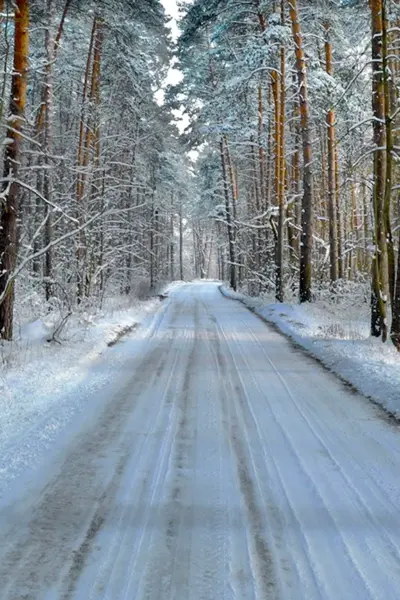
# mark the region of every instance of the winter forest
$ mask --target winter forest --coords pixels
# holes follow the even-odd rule
[[[57,309],[66,318],[83,307],[100,305],[109,295],[148,295],[170,280],[215,277],[252,296],[270,292],[279,303],[291,298],[309,304],[324,290],[333,298],[348,291],[353,283],[365,286],[371,316],[371,335],[391,340],[400,350],[399,188],[400,7],[397,0],[202,0],[181,3],[178,38],[172,37],[168,17],[160,0],[0,0],[1,123],[3,134],[0,248],[0,339],[12,341],[20,308],[34,316]],[[179,72],[178,82],[168,83],[170,67]]]
[[[393,600],[400,599],[400,0],[0,0],[0,461],[0,600]]]

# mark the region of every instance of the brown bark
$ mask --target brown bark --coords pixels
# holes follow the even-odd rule
[[[77,192],[77,197],[78,205],[82,203],[85,191],[87,175],[87,171],[92,153],[95,164],[100,154],[100,136],[97,110],[100,100],[100,77],[101,61],[103,38],[103,21],[99,18],[95,18],[92,32],[93,36],[93,54],[92,69],[90,79],[89,104],[89,112],[86,121],[81,120],[79,145],[78,156],[78,161],[81,160],[80,165],[80,173],[78,173]],[[88,273],[86,267],[86,237],[83,228],[80,233],[79,244],[77,250],[78,271],[77,292],[78,303],[81,300],[89,284]],[[88,85],[86,78],[89,73],[85,74],[84,95]],[[81,135],[85,129],[83,145]],[[88,59],[88,64],[90,69],[90,59]],[[79,214],[81,212],[78,207]]]
[[[280,115],[281,97],[280,84],[281,84],[279,75],[277,71],[273,71],[271,75],[271,81],[274,104],[274,160],[275,158],[274,167],[274,188],[276,201],[278,201],[280,196],[280,168],[281,164],[280,157],[281,148],[280,137],[280,122],[281,118]]]
[[[87,175],[86,170],[89,164],[91,152],[95,148],[98,129],[98,115],[95,114],[99,101],[101,54],[102,54],[103,32],[103,24],[101,20],[97,19],[94,42],[92,71],[91,76],[91,83],[89,95],[89,113],[85,128],[85,133],[83,147],[83,153],[81,166],[82,168],[80,194],[79,199],[82,199],[84,192]]]
[[[337,221],[336,216],[337,204],[335,174],[335,152],[336,138],[335,125],[335,113],[331,108],[326,115],[328,145],[328,203],[329,225],[330,263],[330,280],[332,284],[337,280],[338,276],[337,236]],[[330,23],[325,21],[325,50],[326,72],[333,77],[333,54],[332,45],[330,39]]]
[[[152,194],[151,211],[150,223],[149,238],[150,262],[150,271],[149,275],[150,283],[150,289],[153,290],[155,282],[155,255],[154,251],[155,247],[154,232],[155,210],[154,205],[154,190]]]
[[[278,102],[279,106],[278,113],[278,120],[277,124],[279,132],[278,138],[279,150],[277,159],[278,163],[278,177],[279,181],[277,198],[278,204],[278,232],[276,258],[276,300],[283,303],[284,297],[283,279],[284,267],[284,231],[285,209],[285,179],[286,171],[285,148],[285,117],[286,95],[286,55],[285,48],[282,46],[280,50],[280,72],[279,77],[280,81]],[[285,5],[284,0],[281,0],[281,24],[285,25]]]
[[[170,231],[169,254],[169,276],[171,281],[175,281],[175,255],[174,232],[174,216],[171,210],[170,221]]]
[[[399,241],[397,259],[397,277],[395,285],[394,295],[392,307],[392,319],[391,330],[390,335],[392,342],[398,351],[400,351],[400,275],[400,234],[399,237]]]
[[[46,199],[51,203],[53,186],[52,185],[51,162],[50,158],[52,153],[53,137],[53,64],[56,54],[56,43],[52,35],[52,30],[54,19],[55,4],[54,0],[47,0],[48,23],[45,34],[46,58],[46,80],[44,90],[44,103],[40,106],[44,108],[44,140],[43,144],[45,169],[43,175],[43,191]],[[52,210],[50,205],[47,205],[46,210],[47,215],[45,228],[44,241],[46,247],[48,247],[45,256],[44,268],[45,286],[45,293],[47,302],[53,294],[53,286],[52,281],[53,277],[52,254],[51,241],[53,236]]]
[[[180,280],[183,281],[184,280],[183,261],[183,220],[182,207],[182,203],[180,203],[179,208],[179,258],[180,276]]]
[[[86,66],[84,78],[84,83],[82,93],[82,99],[78,146],[77,159],[78,174],[76,186],[76,196],[78,203],[81,199],[83,194],[82,181],[82,175],[81,170],[83,162],[84,150],[85,122],[85,113],[87,97],[93,54],[93,48],[95,40],[97,25],[97,18],[95,15],[93,22]]]
[[[277,149],[276,142],[279,135],[279,129],[277,130],[277,121],[275,116],[274,128],[271,124],[271,118],[268,122],[268,153],[264,171],[265,175],[265,186],[264,184],[265,195],[263,205],[263,209],[266,213],[271,205],[271,198],[275,187],[276,200],[278,199],[276,186],[277,180],[277,170],[279,167],[279,160],[277,157]],[[265,226],[264,235],[259,237],[260,256],[264,265],[264,274],[269,276],[269,270],[268,266],[271,261],[269,249],[269,228]],[[278,90],[274,89],[274,76],[279,80],[276,70],[270,79],[270,84],[267,91],[268,97],[268,104],[276,103],[275,96]],[[261,32],[265,32],[267,24],[266,20],[261,8],[260,0],[258,2],[258,18]],[[271,147],[275,145],[274,155],[275,160],[273,165]],[[273,234],[276,242],[276,228],[273,228]],[[265,219],[264,223],[268,222]],[[262,244],[264,247],[262,250]]]
[[[328,186],[327,183],[328,179],[327,174],[327,142],[324,128],[319,124],[320,151],[321,157],[321,174],[318,192],[315,193],[316,203],[318,195],[318,216],[322,218],[317,220],[316,227],[319,227],[318,235],[325,241],[328,238],[327,233],[329,223],[328,212],[328,204],[326,200]]]
[[[288,0],[293,37],[295,46],[296,66],[299,88],[300,118],[303,149],[303,188],[302,211],[302,226],[300,260],[300,302],[311,301],[312,263],[313,228],[313,194],[312,151],[310,125],[308,95],[307,71],[297,4],[297,0]]]
[[[266,195],[264,159],[264,151],[262,142],[263,122],[263,101],[262,88],[260,84],[258,87],[258,151],[259,173],[259,186],[261,198],[263,204],[265,203]]]
[[[352,233],[352,240],[355,250],[350,252],[350,272],[352,277],[356,276],[357,271],[360,267],[359,223],[358,214],[358,206],[355,185],[354,181],[350,181],[350,186],[351,206],[350,225],[350,230]]]
[[[374,273],[372,278],[373,282],[371,297],[371,334],[376,337],[382,336],[382,340],[386,342],[387,334],[387,308],[388,286],[388,266],[386,230],[384,213],[386,167],[385,101],[382,35],[383,27],[382,8],[382,0],[370,0],[371,14],[372,52],[372,68],[373,72],[372,85],[372,105],[374,117],[373,129],[375,149],[374,158],[374,176],[373,197],[375,232],[375,243],[376,249],[373,264]]]
[[[66,1],[62,15],[57,32],[57,34],[55,40],[55,58],[57,53],[57,52],[60,42],[63,30],[66,17],[69,9],[72,2],[72,0],[66,0]]]
[[[236,273],[236,268],[235,245],[232,221],[231,209],[229,197],[229,192],[226,168],[226,162],[223,137],[220,142],[220,153],[221,163],[222,179],[225,202],[225,216],[227,229],[230,263],[229,267],[230,277],[230,285],[235,291],[237,286]]]
[[[295,197],[295,207],[294,214],[296,227],[301,228],[301,210],[300,191],[301,187],[300,178],[300,136],[299,119],[300,117],[298,100],[296,95],[293,100],[292,132],[294,140],[294,151],[292,156],[291,173],[291,189],[292,193]],[[298,232],[296,234],[296,242],[295,249],[298,255],[300,250],[300,236]],[[293,74],[293,79],[294,87],[296,84],[296,78]]]
[[[11,277],[16,265],[17,255],[17,222],[19,206],[19,187],[15,180],[18,174],[20,159],[20,145],[27,91],[27,80],[29,45],[29,0],[16,0],[14,39],[14,51],[13,72],[10,96],[10,116],[8,121],[7,136],[8,142],[5,149],[4,164],[4,176],[10,180],[4,184],[3,191],[4,196],[1,207],[0,230],[0,339],[12,340],[13,330],[14,286]]]
[[[388,52],[389,23],[385,6],[385,2],[382,2],[382,65],[384,80],[384,97],[385,119],[386,147],[386,169],[384,199],[384,217],[386,232],[387,249],[388,271],[388,284],[391,303],[393,305],[394,298],[395,278],[395,256],[393,238],[391,224],[391,203],[393,172],[393,139],[392,114],[392,105],[391,105],[393,81],[389,65]],[[394,110],[397,106],[393,106]]]
[[[255,145],[252,143],[251,150],[251,157],[252,173],[253,187],[252,185],[253,192],[251,205],[249,205],[249,217],[261,214],[261,207],[258,172]],[[261,230],[257,228],[256,232],[251,233],[252,245],[252,252],[248,254],[249,267],[253,274],[254,275],[259,272],[261,264],[262,248]],[[250,295],[255,294],[256,286],[251,284],[251,290]]]
[[[48,60],[49,67],[46,66],[46,70],[50,68],[50,71],[57,56],[57,53],[62,35],[66,17],[71,4],[73,0],[66,0],[66,2],[58,28],[56,36],[51,48],[51,61]],[[39,136],[45,124],[46,114],[46,103],[47,85],[42,89],[41,102],[35,124],[35,132],[36,136]],[[51,15],[54,8],[50,1],[47,8],[49,15]],[[45,49],[48,53],[48,48]]]
[[[290,263],[292,267],[296,264],[299,252],[299,242],[297,229],[294,225],[298,226],[300,220],[298,217],[298,209],[299,203],[298,199],[300,188],[299,155],[298,114],[298,104],[294,98],[290,131],[293,138],[293,144],[294,148],[292,154],[290,169],[289,185],[290,193],[293,197],[287,208],[288,230],[288,240],[290,251]]]
[[[229,179],[231,192],[232,206],[233,235],[236,243],[237,234],[236,229],[237,212],[238,194],[238,190],[237,179],[234,172],[233,165],[229,148],[227,137],[225,134],[223,137],[226,156],[226,163],[228,167]]]
[[[267,134],[267,146],[269,150],[266,157],[265,166],[265,201],[262,206],[263,210],[266,211],[270,208],[272,195],[274,186],[274,174],[272,156],[271,148],[273,147],[274,139],[274,134],[272,124],[272,119],[268,119]],[[272,85],[268,85],[268,104],[272,104],[273,102]],[[268,229],[265,230],[268,232]]]
[[[392,342],[398,351],[400,351],[400,234],[398,240],[397,265],[397,274],[393,291],[390,288],[392,307],[392,319],[390,335]],[[393,75],[389,83],[387,68],[385,70],[385,75],[386,93],[390,94],[390,101],[391,111],[395,110],[398,102],[398,89],[393,80],[394,79],[397,84],[400,70],[399,59],[399,48],[394,51],[395,57],[390,60],[389,71]],[[392,153],[393,145],[398,145],[399,132],[399,125],[398,118],[394,121],[391,115],[386,114],[386,131],[389,138],[387,144],[387,157],[390,148],[390,169],[392,165]],[[392,262],[394,258],[393,241],[391,232],[389,229],[389,248],[391,251],[389,254],[389,287],[391,287],[390,281],[394,276],[393,272],[396,266]],[[392,175],[398,180],[398,176],[399,170],[397,164],[393,175],[392,172],[389,183],[392,188]],[[390,215],[390,207],[386,206],[387,211],[386,218]],[[396,27],[400,27],[400,21],[396,20]],[[395,32],[391,35],[396,38],[399,34]],[[400,204],[397,203],[397,210]],[[386,193],[389,191],[387,186]],[[393,54],[392,50],[389,54]]]
[[[8,16],[8,9],[6,13],[6,18],[0,19],[1,24],[4,22],[3,34],[6,40],[4,56],[3,65],[3,72],[1,84],[0,101],[0,121],[2,120],[4,111],[6,104],[6,93],[8,78],[9,68],[8,68],[10,52],[10,45],[8,39],[8,31],[10,27]],[[2,10],[4,11],[4,1]]]
[[[368,248],[369,244],[370,237],[369,218],[369,207],[367,201],[367,189],[365,184],[363,181],[362,186],[362,200],[363,222],[363,269],[367,272],[370,267],[369,254]]]
[[[335,147],[335,175],[336,197],[337,230],[337,243],[338,265],[338,273],[339,279],[343,279],[345,274],[344,263],[344,253],[343,249],[344,243],[344,223],[343,214],[341,206],[340,189],[340,174],[339,165],[338,150],[336,145]]]

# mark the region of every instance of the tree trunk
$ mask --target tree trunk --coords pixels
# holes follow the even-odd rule
[[[174,233],[174,217],[173,213],[171,213],[170,218],[170,244],[169,242],[170,248],[169,252],[170,264],[170,280],[174,282],[175,276],[175,256]]]
[[[368,250],[370,243],[370,238],[369,215],[369,208],[367,200],[367,188],[365,182],[362,182],[362,198],[363,220],[363,253],[364,257],[363,262],[363,267],[366,273],[370,269],[369,250]]]
[[[78,172],[76,186],[76,198],[78,202],[81,200],[83,193],[82,169],[84,153],[84,141],[86,117],[85,118],[87,97],[92,63],[93,52],[93,48],[95,41],[97,25],[97,18],[95,15],[93,22],[86,65],[84,77],[84,81],[82,93],[82,100],[80,120],[79,131],[79,136],[77,156],[77,162]]]
[[[150,260],[150,289],[153,290],[154,286],[154,199],[152,201],[151,212],[150,229],[149,234],[150,240],[149,238]]]
[[[325,129],[320,124],[317,130],[319,130],[321,165],[321,173],[318,192],[315,193],[315,201],[318,208],[318,219],[316,225],[318,229],[317,233],[325,242],[328,238],[327,233],[327,228],[329,225],[329,216],[328,203],[326,202],[328,185],[327,184],[328,180],[327,173],[327,138]]]
[[[397,276],[395,280],[395,284],[392,299],[392,319],[390,335],[392,342],[398,351],[400,351],[400,234],[398,240],[397,267]],[[389,115],[387,113],[386,118],[386,132],[389,126],[389,139],[387,143],[387,150],[392,149],[394,145],[398,146],[399,127],[398,118],[393,124],[393,117],[388,119]],[[394,50],[395,58],[390,60],[390,65],[389,72],[392,73],[392,78],[397,78],[396,83],[398,82],[399,72],[399,49]],[[391,110],[394,111],[398,101],[398,92],[397,88],[392,79],[390,82]],[[392,35],[397,37],[400,23],[397,19],[396,25],[397,29]],[[385,78],[386,84],[388,87],[388,70],[385,68]],[[389,281],[393,275],[392,270],[392,266],[390,263],[389,272]],[[398,179],[398,166],[395,172]],[[392,163],[392,157],[390,153],[390,163]],[[391,230],[388,237],[392,235]],[[388,213],[390,217],[390,207]],[[393,258],[390,256],[389,261]],[[397,209],[399,204],[397,201]],[[393,54],[393,49],[390,53]],[[393,244],[391,239],[391,246]]]
[[[253,201],[249,207],[249,217],[261,215],[261,206],[264,202],[261,203],[259,181],[258,176],[255,147],[253,143],[251,146],[251,156],[252,174],[254,194],[253,195]],[[259,272],[261,264],[262,249],[261,236],[261,230],[257,229],[252,235],[253,250],[250,254],[249,258],[250,268],[254,277],[255,273]],[[256,289],[252,285],[252,289]]]
[[[0,121],[4,120],[3,119],[4,110],[6,105],[6,99],[7,85],[9,73],[9,58],[11,53],[10,50],[11,50],[10,45],[8,41],[8,32],[10,28],[9,20],[6,16],[6,18],[0,20],[0,24],[4,24],[2,33],[6,41],[6,45],[4,53],[4,57],[2,63],[2,78],[1,82],[0,103]],[[4,2],[3,0],[1,11],[4,12]],[[8,9],[7,11],[7,17],[8,15]]]
[[[262,206],[266,201],[266,190],[265,173],[264,154],[264,150],[262,141],[263,127],[263,102],[262,87],[259,83],[258,88],[258,152],[259,174],[259,186],[261,201]]]
[[[83,204],[87,175],[87,169],[89,165],[92,149],[95,155],[99,144],[98,117],[96,111],[99,101],[100,69],[103,38],[103,22],[99,17],[95,17],[90,45],[83,92],[83,111],[88,87],[91,49],[93,48],[92,68],[90,78],[89,105],[89,112],[85,124],[84,112],[81,119],[79,139],[78,156],[78,167],[77,194],[78,210],[80,214],[80,220],[82,223],[82,210],[79,210],[79,205]],[[81,302],[88,284],[86,236],[85,231],[81,229],[79,237],[77,252],[78,273],[77,290],[77,301]]]
[[[334,110],[330,109],[327,114],[326,120],[327,124],[328,148],[328,202],[329,224],[330,263],[330,279],[332,285],[338,278],[337,233],[337,221],[336,217],[337,205],[336,191],[335,170],[335,114]],[[330,23],[326,21],[325,26],[325,49],[326,71],[330,76],[333,76],[333,58],[332,45],[330,39]]]
[[[291,191],[295,198],[294,205],[294,220],[297,230],[301,227],[301,211],[300,190],[301,186],[300,179],[300,139],[299,116],[299,108],[297,96],[296,94],[293,99],[292,128],[294,150],[292,155],[291,174]],[[295,240],[295,244],[294,249],[299,257],[300,254],[300,235],[296,229]],[[294,86],[296,83],[296,78],[294,74]]]
[[[225,203],[226,221],[228,237],[230,264],[229,270],[230,272],[230,285],[235,291],[237,287],[236,278],[236,269],[235,246],[230,203],[229,197],[229,193],[226,169],[226,165],[223,139],[220,140],[220,151],[222,175]]]
[[[399,241],[397,259],[397,276],[392,307],[392,319],[391,330],[390,335],[392,342],[398,351],[400,351],[400,234],[399,236]]]
[[[226,161],[228,168],[229,178],[231,191],[232,205],[232,217],[233,233],[235,244],[236,242],[237,235],[236,226],[237,214],[238,196],[238,192],[237,179],[235,176],[232,161],[228,144],[227,136],[225,134],[223,137],[225,148]]]
[[[17,224],[19,205],[19,187],[15,180],[17,176],[20,162],[20,150],[21,136],[27,92],[27,78],[29,47],[29,0],[16,0],[14,39],[14,51],[13,72],[10,96],[10,114],[8,122],[7,135],[8,142],[5,149],[4,164],[4,176],[10,180],[3,185],[3,198],[1,207],[0,230],[0,339],[12,340],[13,331],[14,283],[11,278],[16,265],[17,253]]]
[[[44,161],[45,167],[44,172],[43,189],[44,195],[48,202],[52,202],[52,195],[53,189],[51,167],[51,161],[53,138],[53,67],[56,51],[56,43],[52,33],[54,22],[55,5],[54,0],[47,0],[48,23],[45,34],[46,56],[46,76],[44,100],[44,111],[45,115],[44,120]],[[53,236],[52,209],[49,203],[46,208],[46,221],[44,239],[44,243],[47,248],[45,256],[44,268],[45,286],[45,295],[47,302],[53,294],[53,269],[52,264],[53,260],[51,243]]]
[[[57,53],[62,35],[66,17],[71,4],[73,0],[66,0],[66,1],[62,15],[55,38],[51,47],[52,53],[52,62],[54,62],[57,56]],[[45,86],[42,92],[40,107],[36,118],[35,129],[36,136],[38,137],[45,123],[46,113],[46,99],[47,87]],[[52,0],[48,0],[47,10],[50,23],[54,22],[53,18],[54,14],[55,5],[52,4]],[[49,51],[47,47],[45,51]]]
[[[180,203],[179,212],[179,256],[180,276],[180,280],[183,281],[184,280],[183,259],[183,224],[182,207],[182,203]]]
[[[311,301],[312,265],[313,221],[313,188],[311,135],[309,113],[308,94],[307,73],[302,36],[297,5],[297,0],[288,0],[292,30],[294,40],[299,88],[300,118],[303,149],[303,189],[302,212],[302,227],[300,261],[300,302]]]
[[[383,50],[382,37],[383,29],[382,0],[371,0],[372,52],[372,68],[373,72],[372,87],[372,105],[374,117],[373,128],[375,149],[374,158],[374,174],[373,199],[375,226],[375,245],[376,249],[373,262],[374,273],[372,279],[371,318],[371,335],[378,337],[382,336],[382,340],[386,342],[387,334],[387,308],[388,286],[388,264],[386,230],[384,212],[386,171],[386,153],[385,116],[385,92],[383,66]]]
[[[391,303],[393,306],[395,283],[395,255],[391,224],[391,204],[393,169],[393,143],[392,108],[391,104],[392,94],[391,89],[393,85],[393,76],[390,71],[388,45],[389,26],[385,4],[383,0],[382,7],[382,64],[384,80],[385,131],[386,133],[386,170],[384,200],[384,219],[385,223],[388,261],[388,284]]]
[[[344,248],[343,234],[344,226],[343,221],[344,221],[342,212],[341,203],[341,198],[339,162],[337,146],[335,146],[335,175],[336,197],[337,230],[337,243],[338,265],[338,274],[340,280],[344,278],[344,253],[343,246]]]
[[[279,120],[278,124],[279,130],[279,193],[277,198],[278,202],[278,230],[276,260],[276,299],[279,303],[284,301],[284,289],[283,285],[284,265],[284,241],[285,203],[285,179],[286,171],[285,148],[285,117],[286,95],[286,55],[285,48],[283,45],[280,50],[280,69]],[[281,25],[285,26],[285,5],[284,0],[281,0]]]
[[[93,22],[86,65],[84,77],[84,81],[82,93],[82,101],[79,128],[79,136],[77,154],[77,173],[76,190],[77,214],[79,222],[83,223],[83,214],[82,201],[84,190],[84,172],[83,174],[85,152],[84,147],[87,97],[91,70],[92,70],[93,48],[95,43],[97,26],[97,16],[95,16]],[[79,303],[83,295],[85,277],[84,270],[84,265],[85,247],[86,243],[84,230],[79,231],[76,250],[77,274],[77,300]]]
[[[274,206],[278,205],[278,211],[279,209],[281,182],[280,178],[281,160],[281,143],[280,139],[281,127],[280,128],[281,120],[281,79],[278,71],[274,70],[271,74],[271,81],[272,93],[274,104],[274,184],[275,199]],[[275,246],[274,256],[275,270],[275,294],[277,301],[281,294],[281,271],[278,264],[279,260],[278,255],[279,252],[278,247],[279,242],[278,231],[275,224],[274,232]]]

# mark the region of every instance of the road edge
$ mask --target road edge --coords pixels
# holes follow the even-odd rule
[[[333,376],[350,392],[357,395],[373,405],[381,414],[379,416],[392,426],[400,427],[400,415],[398,416],[394,413],[386,408],[377,400],[372,396],[364,394],[358,389],[356,385],[349,381],[342,375],[329,366],[318,356],[296,339],[289,333],[281,329],[277,323],[269,319],[257,311],[257,308],[248,305],[244,299],[239,297],[237,298],[231,296],[225,292],[225,284],[219,284],[218,289],[222,296],[229,300],[240,303],[266,325],[271,328],[277,333],[285,338],[295,349],[300,351],[307,357],[315,362],[332,376]]]

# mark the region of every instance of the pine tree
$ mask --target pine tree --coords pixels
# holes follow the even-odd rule
[[[16,266],[18,247],[18,237],[17,226],[20,192],[20,187],[17,180],[21,153],[22,132],[27,92],[27,79],[29,48],[29,0],[16,0],[14,36],[14,57],[7,132],[7,141],[4,160],[4,177],[6,181],[4,185],[1,200],[0,239],[0,339],[11,340],[13,335],[14,291],[14,271]]]

